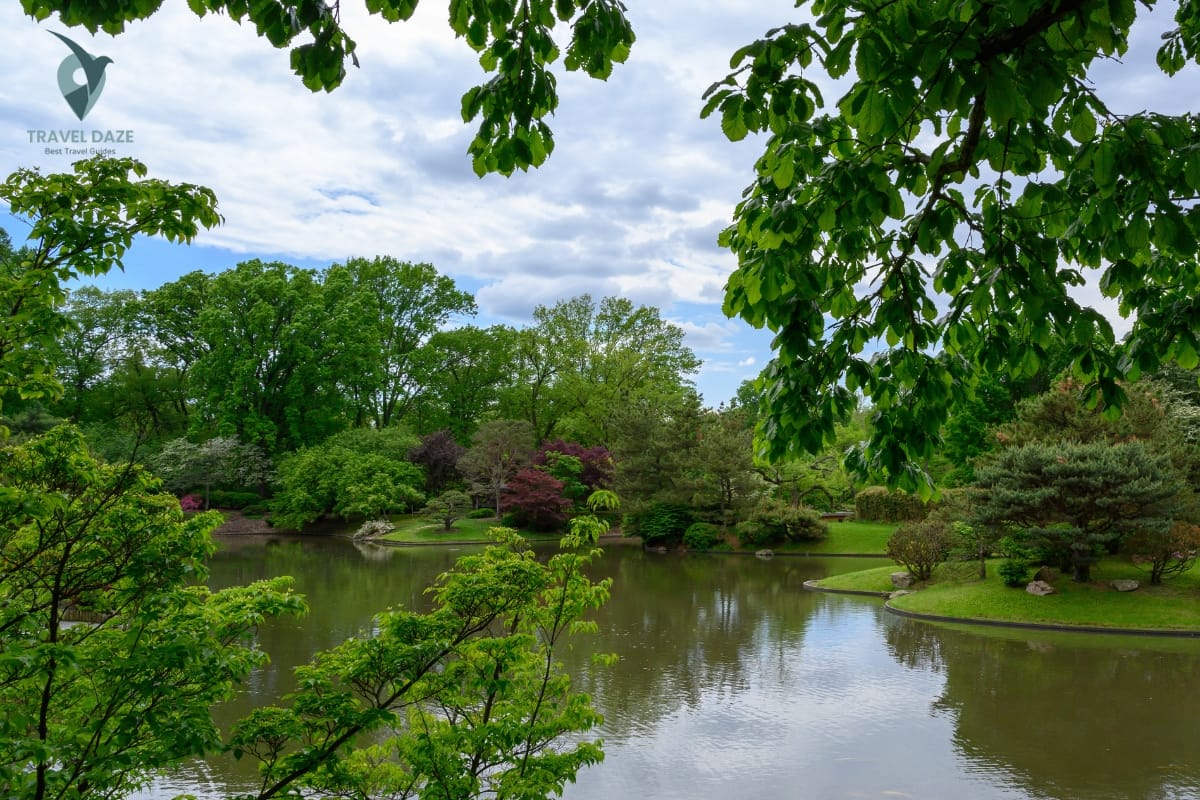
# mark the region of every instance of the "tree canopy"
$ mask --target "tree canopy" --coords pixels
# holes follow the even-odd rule
[[[760,430],[762,446],[774,456],[821,447],[863,392],[876,408],[872,437],[855,462],[910,489],[927,484],[915,464],[931,455],[951,406],[968,399],[979,370],[1032,376],[1060,342],[1090,404],[1116,409],[1124,396],[1120,384],[1173,359],[1187,369],[1200,361],[1200,263],[1196,258],[1200,213],[1193,203],[1200,185],[1197,119],[1193,114],[1118,113],[1088,73],[1100,61],[1125,55],[1138,9],[1133,0],[900,1],[877,4],[843,0],[816,0],[807,4],[814,21],[782,25],[732,55],[733,74],[709,88],[703,114],[717,114],[731,140],[757,131],[768,135],[757,173],[720,240],[738,256],[738,267],[727,284],[726,311],[775,332],[776,357],[760,378],[767,414]],[[1157,55],[1161,71],[1174,76],[1200,49],[1200,16],[1183,1]],[[1070,292],[1088,280],[1134,319],[1130,333],[1118,342],[1110,321]],[[823,73],[845,89],[830,109],[817,83]]]
[[[980,372],[1023,379],[1036,373],[1053,351],[1066,357],[1090,406],[1116,412],[1124,398],[1121,383],[1173,361],[1188,370],[1200,362],[1200,264],[1195,257],[1200,230],[1200,153],[1196,115],[1115,109],[1092,76],[1097,64],[1127,54],[1133,24],[1157,4],[1149,0],[939,0],[799,0],[797,16],[732,54],[732,73],[709,87],[702,115],[716,115],[731,140],[761,133],[766,144],[753,181],[720,239],[739,259],[726,291],[725,312],[774,331],[776,357],[761,375],[760,450],[774,457],[821,450],[864,395],[875,409],[871,437],[849,463],[909,489],[930,490],[922,464],[932,456],[951,408],[971,398]],[[450,1],[450,27],[475,50],[491,79],[463,96],[462,116],[481,123],[469,150],[477,173],[540,165],[554,145],[545,118],[557,107],[554,30],[571,27],[563,65],[602,78],[627,55],[634,37],[619,0],[527,0],[493,3]],[[276,47],[292,46],[292,66],[310,88],[330,90],[340,84],[355,44],[340,24],[339,6],[290,0],[197,0],[190,5],[200,15],[218,11],[249,21]],[[65,24],[118,33],[126,22],[155,13],[159,3],[103,4],[23,0],[25,10],[39,20],[57,11]],[[1178,2],[1157,54],[1157,66],[1169,77],[1200,56],[1200,17],[1193,2]],[[1071,291],[1089,282],[1133,321],[1119,342],[1110,320]],[[409,18],[413,0],[367,0],[367,10],[392,22]]]

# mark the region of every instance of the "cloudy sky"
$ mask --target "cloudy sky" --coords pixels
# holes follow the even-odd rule
[[[14,0],[0,4],[0,168],[5,175],[22,165],[65,171],[73,159],[30,141],[30,130],[131,130],[135,143],[112,147],[147,163],[156,177],[205,184],[216,191],[225,223],[186,249],[147,241],[132,251],[125,274],[109,277],[107,287],[153,287],[195,268],[214,272],[255,256],[317,268],[351,256],[386,254],[405,260],[428,261],[477,295],[481,322],[526,323],[534,307],[581,294],[620,295],[656,307],[688,333],[688,343],[706,363],[696,383],[712,405],[729,398],[740,381],[755,375],[769,356],[769,335],[722,316],[719,300],[734,259],[714,242],[751,174],[760,143],[725,141],[716,119],[698,119],[703,89],[727,73],[729,54],[775,25],[798,18],[791,0],[627,1],[638,40],[631,57],[606,83],[560,73],[560,109],[551,122],[558,146],[546,166],[527,175],[475,177],[465,152],[473,132],[459,118],[459,98],[482,74],[473,54],[445,23],[446,3],[426,0],[410,22],[392,25],[366,15],[359,1],[346,2],[342,20],[358,44],[360,65],[333,94],[312,94],[289,72],[287,55],[224,17],[195,18],[180,0],[169,0],[158,14],[115,38],[25,18]],[[1125,65],[1105,65],[1096,75],[1113,107],[1131,112],[1147,106],[1172,110],[1194,105],[1194,79],[1169,85],[1154,78],[1153,51],[1170,20],[1162,18],[1141,26]],[[111,57],[103,93],[83,123],[77,120],[58,91],[56,72],[68,50],[50,31],[65,33],[94,55]],[[5,216],[0,221],[19,240],[19,224]]]
[[[459,118],[460,95],[483,75],[472,51],[454,37],[445,21],[446,3],[424,2],[411,22],[393,25],[365,15],[360,2],[345,3],[343,21],[358,43],[360,67],[332,94],[311,94],[290,71],[287,52],[274,50],[249,28],[217,16],[199,20],[178,0],[116,38],[23,17],[18,2],[0,3],[0,71],[0,166],[5,174],[22,165],[66,171],[73,157],[45,153],[46,145],[30,141],[29,129],[133,130],[134,145],[109,145],[144,161],[159,178],[200,183],[216,190],[225,223],[187,249],[146,242],[133,249],[125,274],[111,277],[106,286],[152,287],[197,267],[214,272],[253,256],[318,267],[350,256],[388,254],[404,260],[428,261],[477,295],[482,321],[524,324],[535,307],[588,292],[596,297],[617,294],[661,308],[664,316],[685,329],[688,343],[706,362],[696,381],[708,402],[726,401],[741,380],[755,375],[769,354],[769,336],[722,316],[719,300],[734,259],[714,243],[749,178],[758,146],[725,141],[715,119],[700,121],[701,93],[725,74],[731,52],[796,14],[789,1],[708,3],[701,13],[680,2],[631,3],[630,15],[638,37],[632,57],[605,83],[560,73],[560,109],[551,123],[558,144],[547,165],[526,175],[475,177],[465,152],[473,132]],[[64,32],[95,56],[110,56],[104,92],[81,124],[58,91],[55,72],[68,51],[49,31]],[[19,238],[11,217],[0,222]]]

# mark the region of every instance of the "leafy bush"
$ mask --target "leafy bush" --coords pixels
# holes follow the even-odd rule
[[[1161,585],[1163,578],[1178,575],[1191,569],[1200,554],[1200,526],[1176,520],[1165,533],[1149,527],[1141,528],[1127,538],[1124,544],[1126,551],[1130,553],[1133,563],[1150,571],[1150,584]]]
[[[747,520],[737,526],[739,541],[745,546],[755,546],[779,543],[783,541],[818,541],[828,534],[828,525],[821,520],[818,512],[808,506],[793,506],[788,502],[777,499],[765,499],[754,509]]]
[[[518,526],[540,531],[558,530],[565,525],[568,511],[573,507],[571,501],[563,495],[564,483],[553,476],[538,469],[526,468],[519,472],[509,480],[503,494],[505,506],[517,521]]]
[[[268,506],[264,503],[255,503],[244,507],[242,511],[245,516],[249,516],[260,517],[266,514],[268,510]]]
[[[194,494],[187,494],[180,498],[179,502],[182,511],[187,512],[195,512],[201,510],[203,504],[201,498]]]
[[[689,526],[683,534],[683,543],[685,547],[695,550],[709,550],[719,543],[723,541],[721,530],[717,525],[703,522],[696,522]]]
[[[355,539],[368,539],[385,535],[396,529],[388,520],[382,519],[366,520],[357,530],[352,537]]]
[[[895,522],[914,521],[924,519],[928,512],[927,506],[916,496],[900,490],[891,490],[881,486],[872,486],[864,489],[855,496],[855,511],[857,519],[884,522]]]
[[[481,519],[495,517],[495,510],[491,508],[477,508],[468,512],[464,517],[468,519]]]
[[[627,516],[624,525],[627,535],[639,535],[646,545],[656,546],[676,543],[680,541],[684,533],[693,520],[690,509],[686,506],[664,503],[656,503],[646,510]]]
[[[1024,587],[1028,583],[1029,565],[1025,560],[1010,558],[1002,561],[997,570],[1003,581],[1005,586],[1015,588]]]
[[[255,492],[211,490],[209,497],[210,508],[242,509],[249,505],[260,503],[262,498]]]
[[[929,580],[934,569],[947,558],[952,541],[951,526],[945,522],[932,520],[917,521],[901,524],[888,540],[887,549],[887,556],[905,568],[917,580]]]
[[[777,531],[759,523],[747,520],[737,524],[735,528],[740,547],[757,547],[777,543],[780,539]]]

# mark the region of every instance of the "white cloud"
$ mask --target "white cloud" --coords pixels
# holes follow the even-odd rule
[[[660,307],[683,326],[697,352],[729,356],[728,368],[745,370],[766,355],[760,342],[748,352],[734,352],[733,340],[749,331],[741,321],[718,320],[723,285],[735,261],[715,243],[750,176],[762,142],[726,142],[716,119],[700,120],[701,92],[728,72],[728,55],[772,27],[801,17],[792,0],[714,0],[701,6],[674,0],[632,5],[629,13],[639,38],[628,61],[603,83],[575,74],[559,74],[561,104],[551,122],[558,146],[546,165],[532,174],[476,179],[465,152],[473,130],[458,117],[461,92],[484,77],[474,55],[446,26],[444,7],[422,3],[412,21],[392,25],[368,16],[360,3],[343,4],[343,22],[357,41],[361,69],[351,68],[343,86],[331,94],[311,94],[289,70],[287,52],[273,49],[248,26],[217,16],[197,20],[182,4],[171,4],[116,38],[67,32],[93,54],[111,56],[105,92],[84,124],[77,122],[58,93],[54,75],[67,50],[48,30],[66,30],[53,20],[35,24],[13,2],[0,6],[0,165],[4,175],[21,165],[66,170],[71,158],[51,155],[28,141],[28,129],[132,129],[136,143],[119,151],[143,159],[157,176],[205,184],[215,189],[226,224],[201,236],[200,243],[229,253],[229,263],[261,254],[318,262],[379,253],[428,262],[478,291],[482,312],[515,321],[526,320],[533,307],[580,294],[619,294]],[[1104,79],[1123,106],[1170,91],[1146,82],[1144,65],[1164,27],[1156,22],[1140,32],[1125,66],[1105,65]],[[167,280],[191,267],[182,256],[173,275],[168,265],[154,272]],[[838,87],[822,84],[828,103],[836,102]]]

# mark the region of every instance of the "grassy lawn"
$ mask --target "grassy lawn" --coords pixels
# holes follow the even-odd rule
[[[939,569],[931,583],[917,592],[894,600],[892,606],[902,610],[966,619],[1140,629],[1200,629],[1200,569],[1196,569],[1156,587],[1148,585],[1147,574],[1118,559],[1111,559],[1092,567],[1092,582],[1078,585],[1063,575],[1053,583],[1057,594],[1039,598],[1020,589],[1005,587],[996,573],[997,562],[991,563],[988,578],[982,581],[959,565]],[[827,578],[818,583],[823,588],[886,591],[890,588],[889,573],[898,568],[881,568]],[[1113,590],[1107,583],[1116,578],[1133,578],[1143,585],[1135,592],[1123,593]]]
[[[897,527],[897,523],[885,523],[850,520],[842,522],[828,521],[829,533],[825,539],[817,542],[790,543],[771,548],[778,552],[794,552],[820,554],[866,554],[881,555],[885,553],[887,540]]]
[[[888,566],[851,572],[825,578],[817,582],[818,587],[844,591],[890,592],[895,588],[891,583],[890,574],[901,569],[893,564]]]
[[[390,520],[397,529],[376,540],[418,544],[431,544],[451,542],[476,542],[486,543],[491,541],[487,534],[488,529],[496,526],[500,523],[494,518],[457,520],[448,532],[441,523],[418,515],[395,516]],[[559,535],[519,531],[522,535],[531,540],[538,539],[558,540]]]

